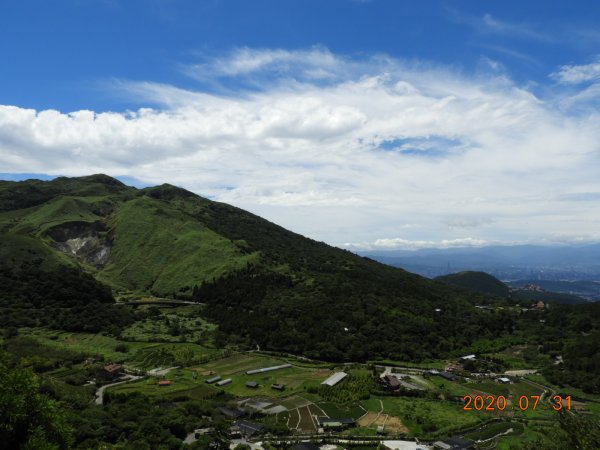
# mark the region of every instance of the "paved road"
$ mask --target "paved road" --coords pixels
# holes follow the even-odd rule
[[[104,392],[107,388],[118,385],[144,378],[140,376],[129,375],[125,375],[121,381],[105,385],[97,389],[96,394],[95,403],[99,405],[103,405]]]

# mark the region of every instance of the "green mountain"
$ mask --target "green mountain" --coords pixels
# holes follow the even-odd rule
[[[219,325],[219,343],[292,352],[320,358],[364,360],[370,358],[420,359],[451,354],[470,344],[476,338],[496,338],[510,328],[510,322],[495,319],[494,314],[482,314],[471,305],[485,301],[476,296],[376,262],[301,236],[240,209],[200,197],[183,189],[168,185],[135,190],[104,174],[78,178],[59,178],[49,181],[0,182],[0,268],[14,286],[21,280],[35,291],[40,289],[34,278],[58,279],[68,269],[72,294],[87,300],[90,296],[78,288],[77,277],[91,278],[100,286],[109,286],[117,299],[148,295],[189,299],[205,303],[205,316]],[[0,304],[9,307],[28,290],[21,289],[18,297],[10,293],[0,293]],[[34,292],[40,299],[35,307],[43,307],[44,295]]]
[[[483,294],[506,298],[509,296],[510,290],[508,286],[496,278],[484,272],[472,271],[464,271],[437,277],[436,276],[435,280],[446,284],[466,289]]]
[[[517,285],[520,287],[513,287],[506,284],[491,275],[484,272],[472,271],[465,271],[436,277],[435,280],[448,285],[454,286],[478,293],[503,298],[511,298],[516,301],[529,302],[533,302],[542,301],[548,303],[573,304],[578,304],[589,303],[586,299],[573,294],[549,291],[542,288],[534,282]]]

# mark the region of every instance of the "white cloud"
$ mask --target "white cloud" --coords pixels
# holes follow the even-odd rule
[[[332,243],[354,242],[375,247],[390,245],[399,247],[481,245],[485,242],[539,240],[558,235],[594,235],[600,208],[590,208],[593,197],[584,202],[571,199],[568,194],[600,191],[598,172],[600,137],[595,109],[573,117],[555,107],[559,100],[543,101],[501,74],[485,78],[457,73],[445,67],[396,60],[382,55],[360,59],[335,55],[323,48],[298,51],[241,49],[219,59],[203,61],[203,77],[241,79],[254,88],[224,92],[192,91],[150,82],[117,82],[113,87],[141,101],[163,106],[159,109],[146,108],[125,113],[80,111],[69,114],[51,110],[39,111],[12,106],[0,106],[0,171],[76,175],[103,172],[113,175],[132,176],[149,183],[169,182],[250,210],[297,232]]]
[[[435,240],[409,240],[401,238],[386,238],[378,239],[373,242],[357,243],[345,243],[340,246],[354,251],[375,250],[417,250],[427,248],[450,248],[473,247],[482,247],[493,243],[480,239],[475,239],[467,237],[467,238],[433,241]]]
[[[588,64],[578,65],[562,65],[557,72],[550,74],[551,78],[560,83],[567,84],[578,84],[600,80],[600,58],[596,58],[594,62]]]

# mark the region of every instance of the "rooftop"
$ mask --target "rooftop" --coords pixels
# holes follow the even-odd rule
[[[332,375],[322,383],[324,385],[333,386],[340,382],[342,380],[347,376],[347,373],[343,372],[338,372]]]

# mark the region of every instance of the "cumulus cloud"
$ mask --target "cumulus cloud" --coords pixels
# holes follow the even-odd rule
[[[134,177],[146,183],[169,182],[252,211],[303,234],[334,244],[366,243],[372,247],[481,245],[491,241],[519,241],[553,235],[593,235],[600,208],[590,211],[588,202],[570,201],[568,194],[600,191],[597,173],[600,136],[597,111],[573,117],[502,75],[484,77],[464,74],[430,64],[401,61],[382,55],[360,58],[337,55],[319,47],[300,51],[241,49],[187,68],[186,72],[202,80],[241,80],[238,88],[189,90],[148,81],[115,83],[112,88],[159,107],[121,113],[82,111],[68,113],[51,110],[39,111],[12,106],[0,106],[0,172],[17,172],[80,175],[99,172]]]

